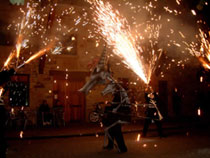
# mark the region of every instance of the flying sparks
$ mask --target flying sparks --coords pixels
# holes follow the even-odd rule
[[[0,87],[0,99],[2,95],[4,90],[3,87]]]
[[[22,140],[23,136],[24,132],[22,131],[21,130],[19,135]]]
[[[105,39],[108,44],[108,45],[113,46],[113,52],[120,57],[123,58],[123,62],[131,69],[148,85],[149,81],[146,76],[144,72],[144,69],[142,63],[140,59],[139,52],[135,45],[135,40],[132,35],[126,20],[125,18],[120,18],[119,12],[118,11],[114,12],[110,3],[104,3],[101,1],[96,1],[94,4],[94,15],[96,16],[94,19],[97,24],[99,34]]]
[[[33,55],[27,60],[22,64],[17,67],[18,69],[25,65],[26,64],[30,63],[31,61],[43,55],[52,48],[53,44],[52,43],[45,48],[39,51]]]
[[[141,137],[140,133],[139,135],[138,133],[136,141],[138,141],[139,142]]]
[[[15,58],[15,52],[11,52],[13,53],[10,53],[9,57],[7,59],[4,64],[4,69],[6,66],[7,68],[10,62],[13,58],[14,56]]]

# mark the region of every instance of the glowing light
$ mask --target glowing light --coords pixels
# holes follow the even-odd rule
[[[11,114],[14,114],[14,108],[11,108]]]
[[[20,137],[22,140],[24,132],[22,131],[20,131]]]
[[[51,49],[52,45],[53,44],[50,45],[47,47],[41,50],[30,57],[25,63],[29,63],[33,60],[43,55],[48,51]]]
[[[135,43],[136,43],[134,38],[132,37],[131,32],[129,29],[129,27],[125,18],[120,18],[120,16],[118,12],[114,12],[110,3],[108,3],[108,2],[104,4],[101,0],[93,2],[95,7],[94,10],[94,15],[97,16],[93,19],[96,21],[98,28],[99,34],[105,39],[108,44],[109,45],[113,47],[113,53],[117,55],[122,58],[124,63],[138,75],[145,83],[149,83],[149,82],[144,73],[144,71],[141,60],[140,61],[139,50],[136,48]]]
[[[147,144],[143,144],[143,147],[146,148],[147,146]]]
[[[191,12],[195,17],[196,15],[196,14],[195,10],[191,10]]]
[[[19,58],[20,54],[20,51],[22,44],[23,37],[21,33],[18,37],[17,43],[16,46],[16,58]]]
[[[100,127],[103,127],[103,123],[101,121],[100,123]]]
[[[3,87],[0,87],[0,99],[2,95],[4,90]]]
[[[13,59],[14,56],[15,58],[15,53],[13,52],[11,53],[10,53],[9,57],[7,59],[4,64],[4,67],[7,67],[12,59]]]
[[[176,2],[179,6],[180,5],[180,1],[182,0],[176,0]]]
[[[203,76],[200,76],[200,82],[203,82]]]
[[[206,61],[201,57],[200,56],[199,60],[202,64],[204,68],[209,69],[210,71],[210,63],[209,63]]]
[[[140,133],[139,135],[138,133],[136,141],[138,141],[139,142],[141,137]]]
[[[200,106],[197,111],[198,116],[201,116],[201,111]]]
[[[72,41],[76,40],[76,39],[73,35],[71,39]]]

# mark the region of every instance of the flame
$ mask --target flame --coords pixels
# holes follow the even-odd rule
[[[201,117],[201,109],[199,107],[197,111],[199,117],[200,115]]]
[[[52,48],[53,44],[50,44],[49,46],[39,51],[33,55],[26,61],[25,60],[25,64],[27,64],[31,62],[33,60],[43,55]]]
[[[201,63],[202,63],[203,67],[210,70],[210,63],[207,62],[204,58],[200,57],[201,58],[198,58]]]
[[[113,46],[113,50],[114,54],[115,54],[122,58],[124,63],[138,75],[145,83],[149,83],[149,81],[145,76],[141,60],[140,59],[139,52],[136,46],[135,45],[135,40],[131,34],[131,31],[129,30],[129,26],[126,24],[127,22],[125,18],[120,18],[119,13],[112,10],[112,8],[111,4],[107,2],[106,4],[99,0],[100,1],[95,1],[93,4],[95,8],[94,13],[96,17],[94,19],[97,24],[99,33],[106,41],[110,46]],[[125,28],[127,27],[128,29]]]
[[[208,39],[207,41],[207,37],[205,33],[200,29],[199,28],[200,35],[199,33],[201,40],[201,47],[200,48],[201,52],[204,52],[204,56],[206,57],[209,62],[210,62],[210,45]]]
[[[22,44],[23,37],[21,33],[18,37],[17,43],[16,46],[16,58],[18,59],[20,55],[20,52]]]
[[[7,59],[4,64],[4,67],[7,67],[12,59],[13,59],[14,56],[15,58],[15,53],[13,52],[11,53],[10,53],[9,57]]]
[[[0,99],[2,95],[4,90],[3,87],[0,87]]]

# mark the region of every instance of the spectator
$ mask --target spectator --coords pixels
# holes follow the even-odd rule
[[[39,108],[39,113],[41,116],[42,125],[51,125],[52,123],[52,115],[50,111],[50,108],[46,100],[43,100],[42,103]]]

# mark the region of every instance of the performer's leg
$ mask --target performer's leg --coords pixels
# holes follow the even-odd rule
[[[157,127],[159,136],[162,137],[163,137],[162,124],[162,122],[161,121],[157,121],[156,119],[155,123]]]
[[[143,135],[141,136],[146,137],[147,132],[150,124],[151,123],[151,119],[147,118],[146,118],[144,122],[143,133]]]
[[[5,135],[0,135],[0,157],[2,158],[6,158],[6,154],[7,146],[6,140],[4,136]]]
[[[121,124],[117,124],[117,125],[113,127],[114,132],[114,136],[116,140],[119,150],[119,152],[123,153],[121,152],[127,152],[127,148],[125,144],[121,128]]]
[[[105,132],[107,132],[106,135],[108,139],[108,143],[107,146],[104,146],[104,149],[108,149],[109,150],[113,149],[114,145],[114,141],[113,130],[111,127],[108,131]]]

